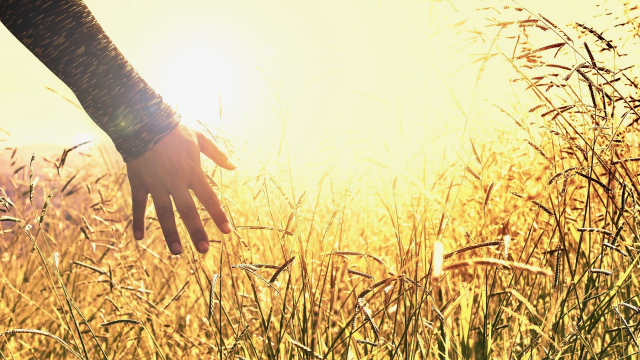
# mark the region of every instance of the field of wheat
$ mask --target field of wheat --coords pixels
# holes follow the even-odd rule
[[[10,175],[0,179],[0,359],[192,359],[622,359],[638,357],[640,227],[640,151],[637,134],[640,117],[640,82],[632,67],[620,67],[623,57],[638,50],[640,35],[639,6],[620,2],[618,13],[608,15],[612,30],[592,28],[589,24],[555,25],[553,18],[501,3],[500,8],[473,9],[483,21],[452,24],[469,33],[473,42],[485,43],[486,52],[468,61],[478,67],[478,82],[489,62],[501,62],[510,75],[514,98],[493,106],[511,125],[484,138],[460,138],[455,161],[436,163],[427,151],[417,151],[402,171],[392,171],[393,157],[363,157],[347,171],[337,169],[332,154],[315,167],[312,181],[301,182],[285,155],[264,164],[259,170],[226,172],[207,163],[206,171],[236,229],[229,235],[220,234],[202,208],[202,218],[211,237],[211,251],[204,256],[195,251],[182,227],[184,254],[175,257],[168,252],[152,205],[146,210],[147,237],[139,243],[133,239],[130,195],[124,167],[109,167],[99,174],[91,164],[103,162],[98,156],[78,170],[63,164],[75,152],[70,148],[44,168],[13,161]],[[8,147],[1,156],[13,159],[16,150]]]

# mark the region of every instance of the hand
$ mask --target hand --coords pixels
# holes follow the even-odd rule
[[[177,255],[183,251],[175,220],[171,197],[197,250],[201,253],[206,253],[209,248],[209,239],[200,219],[198,210],[191,196],[190,188],[205,208],[219,229],[226,235],[233,230],[218,198],[209,184],[201,168],[200,151],[224,169],[232,170],[236,167],[216,143],[199,132],[181,124],[157,143],[154,147],[138,158],[127,163],[128,176],[132,192],[133,227],[135,240],[140,240],[144,237],[145,225],[145,212],[149,193],[152,197],[158,218],[168,247],[172,254]]]

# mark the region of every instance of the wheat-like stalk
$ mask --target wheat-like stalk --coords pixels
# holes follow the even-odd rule
[[[478,180],[481,180],[481,176],[476,172],[468,166],[466,166],[465,169],[471,176]]]
[[[606,192],[611,193],[614,191],[609,187],[600,181],[587,175],[580,172],[574,172],[578,175],[602,187]]]
[[[553,211],[552,211],[541,203],[541,202],[534,200],[530,201],[543,211],[550,216],[554,216],[554,215]]]
[[[263,268],[268,269],[278,269],[281,267],[277,265],[267,264],[247,264],[254,268],[258,268],[259,269]]]
[[[279,232],[284,233],[289,236],[294,236],[295,234],[287,230],[282,229],[273,227],[265,226],[235,226],[236,229],[241,230],[267,230]]]
[[[556,250],[556,261],[554,275],[554,290],[558,290],[560,283],[562,260],[562,259],[560,247],[558,244],[558,248]]]
[[[548,180],[548,185],[552,185],[556,180],[564,174],[564,172],[559,172],[557,173],[551,177],[549,181]]]
[[[351,331],[353,332],[355,329],[358,315],[362,310],[365,302],[364,297],[364,296],[357,298],[352,324]]]
[[[378,343],[367,340],[359,339],[358,340],[357,338],[356,343],[364,345],[375,346],[373,347],[378,346]]]
[[[255,272],[260,271],[261,270],[257,267],[251,264],[234,264],[236,265],[231,265],[231,268],[236,268],[244,270],[247,269],[251,270]],[[275,267],[278,268],[280,267]]]
[[[573,166],[557,173],[549,179],[548,185],[552,185],[559,177],[564,176],[566,177],[570,172],[575,170],[578,168],[574,166]]]
[[[568,189],[569,178],[571,177],[565,175],[560,193],[560,197],[559,202],[564,198]]]
[[[623,251],[615,246],[609,243],[605,242],[603,242],[603,246],[615,251],[619,253],[625,257],[628,257],[628,254]]]
[[[558,48],[561,48],[566,44],[563,42],[559,43],[557,43],[545,46],[531,51],[524,54],[518,56],[516,59],[517,60],[523,59],[531,56],[532,55],[546,50]]]
[[[618,245],[617,244],[617,240],[621,233],[624,228],[625,223],[623,222],[622,222],[616,231],[611,241],[611,245],[614,246]]]
[[[139,321],[131,319],[119,319],[113,321],[107,322],[100,324],[100,327],[107,327],[118,324],[126,324],[141,325],[143,324]]]
[[[514,191],[510,191],[511,194],[516,197],[519,198],[523,199],[524,197],[524,195],[516,192]]]
[[[383,260],[376,256],[368,253],[365,253],[353,251],[334,251],[330,253],[329,254],[329,255],[342,256],[359,256],[365,258],[369,258],[380,264],[384,266],[385,264]]]
[[[246,325],[245,326],[241,332],[236,337],[233,344],[232,345],[229,349],[228,352],[229,356],[232,356],[234,353],[239,344],[243,337],[247,334],[249,327],[250,326]]]
[[[167,303],[163,308],[163,310],[167,310],[166,309],[169,305],[175,301],[176,301],[184,294],[189,283],[189,280],[187,280],[178,291]],[[115,302],[114,305],[115,307]]]
[[[623,215],[626,208],[626,203],[627,197],[626,199],[627,187],[627,183],[623,181],[623,185],[621,191],[620,209],[619,211],[620,215],[618,216],[622,216]]]
[[[607,276],[611,276],[612,274],[612,272],[607,270],[592,268],[591,268],[587,270],[589,273],[603,275]]]
[[[551,163],[553,163],[553,162],[541,148],[529,140],[528,139],[524,139],[532,148],[546,160]]]
[[[19,334],[32,334],[44,336],[54,340],[61,344],[70,352],[75,356],[80,359],[84,359],[84,357],[73,349],[69,344],[60,338],[48,332],[40,330],[28,329],[13,329],[0,333],[0,337],[5,337],[5,339],[8,335]]]
[[[616,305],[621,306],[628,308],[635,313],[640,313],[640,308],[637,307],[627,303],[623,302],[620,303]]]
[[[102,275],[107,275],[108,277],[108,273],[104,270],[94,266],[78,261],[73,261],[72,264],[86,268],[98,273]]]
[[[463,260],[448,264],[443,267],[443,271],[448,271],[466,267],[489,266],[499,266],[504,268],[524,271],[535,274],[551,277],[554,274],[550,270],[528,265],[526,264],[501,260],[489,258],[474,258],[467,260]]]
[[[623,324],[624,328],[625,328],[632,339],[637,349],[638,345],[638,344],[635,336],[633,332],[630,328],[626,320],[621,314],[619,311],[617,306],[613,306],[613,309]]]
[[[610,231],[605,229],[595,228],[576,228],[576,231],[580,232],[595,233],[599,233],[608,236],[613,236],[614,234]]]
[[[494,246],[502,245],[504,243],[501,241],[489,241],[491,242],[486,242],[470,245],[456,250],[452,252],[448,253],[443,256],[443,259],[448,259],[457,254],[463,253],[466,252],[480,248]]]
[[[374,333],[376,341],[379,339],[380,331],[378,327],[374,322],[369,310],[365,308],[364,307],[362,311],[365,322],[368,322],[371,328]]]
[[[272,288],[276,293],[280,293],[279,292],[277,288],[273,286],[272,282],[271,282],[263,277],[259,274],[248,268],[242,268],[244,271],[253,275],[264,283],[268,286]]]
[[[480,166],[482,166],[482,162],[476,147],[475,140],[472,138],[470,138],[470,142],[472,150],[473,153],[476,161]]]
[[[43,207],[41,211],[41,215],[37,218],[38,223],[42,224],[46,215],[47,210],[50,201],[53,196],[53,194],[58,188],[56,185],[49,194],[44,203]]]
[[[492,182],[489,186],[487,190],[483,205],[483,209],[486,209],[487,205],[489,202],[491,195],[495,182]]]
[[[310,348],[292,339],[289,339],[289,342],[294,346],[306,354],[315,358],[320,359],[324,359],[321,355],[314,353],[313,352]]]
[[[214,312],[214,311],[215,289],[217,281],[219,277],[219,274],[214,274],[211,282],[210,291],[209,302],[208,315],[207,319],[212,319]]]
[[[294,261],[296,257],[294,256],[289,259],[274,273],[272,277],[269,281],[269,283],[271,283],[275,282],[281,273]]]
[[[293,210],[296,208],[295,207],[289,199],[285,192],[275,180],[272,176],[269,176],[269,177],[271,181],[275,186],[280,193],[284,198],[291,210]]]
[[[432,309],[436,314],[439,320],[444,324],[446,323],[443,315],[437,307],[433,306],[432,305]]]
[[[636,162],[640,161],[640,157],[635,157],[631,158],[627,158],[613,161],[612,163],[615,165],[622,163],[631,162]]]
[[[589,33],[594,36],[599,40],[603,42],[609,49],[615,49],[611,42],[606,39],[599,33],[593,29],[585,25],[580,23],[576,23],[576,25]],[[595,62],[594,65],[595,67]]]
[[[375,279],[372,275],[362,272],[350,269],[347,269],[347,272],[351,274],[363,277],[371,280],[375,280]]]
[[[34,172],[33,171],[33,163],[35,159],[35,153],[33,153],[29,164],[29,201],[32,202],[34,194],[34,187],[35,185],[33,181]]]

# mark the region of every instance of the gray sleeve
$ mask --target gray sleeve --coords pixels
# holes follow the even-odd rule
[[[180,117],[141,77],[119,51],[103,30],[82,0],[0,0],[0,20],[14,36],[73,91],[87,113],[99,127],[107,133],[126,162],[141,156],[178,125]]]

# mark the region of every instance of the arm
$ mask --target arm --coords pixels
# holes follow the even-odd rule
[[[148,196],[152,196],[160,224],[169,250],[175,255],[183,251],[176,225],[172,199],[197,250],[205,254],[209,248],[209,241],[189,190],[193,191],[223,233],[231,233],[231,227],[217,197],[207,182],[200,165],[201,152],[225,169],[233,170],[235,166],[213,140],[196,131],[179,124],[180,117],[138,74],[106,35],[82,0],[0,0],[0,20],[26,47],[73,91],[88,114],[111,138],[127,164],[128,178],[131,185],[134,235],[137,240],[143,239],[145,228],[144,219]]]
[[[140,76],[123,56],[104,32],[82,0],[0,0],[0,19],[19,41],[25,45],[32,53],[73,91],[87,113],[99,127],[107,133],[126,162],[139,157],[177,126],[180,120],[179,116]]]

